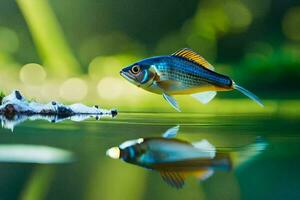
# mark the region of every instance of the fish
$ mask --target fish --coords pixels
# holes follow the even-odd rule
[[[113,147],[107,150],[106,155],[113,159],[120,159],[128,163],[159,172],[162,178],[162,180],[172,187],[179,189],[184,186],[186,178],[190,176],[196,177],[200,181],[204,181],[213,175],[216,170],[227,172],[253,158],[266,148],[266,142],[262,141],[245,146],[238,150],[230,151],[219,150],[212,144],[208,140],[204,139],[195,142],[191,142],[176,138],[175,138],[179,129],[179,125],[178,126],[168,129],[161,137],[152,137],[135,139],[126,141],[116,147]]]
[[[253,93],[238,85],[228,76],[215,72],[214,67],[199,54],[188,48],[182,48],[171,55],[151,57],[134,63],[124,68],[120,71],[120,75],[133,84],[145,90],[153,93],[162,95],[165,100],[175,109],[179,112],[182,112],[179,105],[174,97],[176,95],[190,95],[205,105],[213,99],[218,91],[226,91],[237,90],[256,102],[260,106],[264,106],[261,100],[255,95]]]

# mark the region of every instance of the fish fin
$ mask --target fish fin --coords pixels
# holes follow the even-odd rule
[[[185,48],[181,49],[172,54],[172,56],[174,56],[184,58],[190,61],[192,61],[200,65],[213,71],[214,71],[214,67],[207,61],[201,56],[199,54],[188,48]]]
[[[199,101],[204,104],[207,104],[209,102],[214,98],[217,93],[214,91],[207,91],[209,92],[204,92],[193,94],[190,95],[195,98]]]
[[[211,158],[215,157],[216,150],[215,146],[214,146],[206,140],[204,138],[203,140],[196,142],[192,143],[193,146],[198,149],[202,151],[204,152],[202,153],[207,153],[207,157],[211,157]]]
[[[254,101],[259,105],[262,107],[264,107],[264,106],[261,100],[255,95],[251,92],[244,88],[234,83],[233,84],[233,88],[237,90],[245,95]]]
[[[163,135],[164,138],[171,138],[176,137],[177,134],[179,130],[180,126],[178,125],[176,126],[175,126],[167,130]]]
[[[199,181],[204,181],[210,177],[214,174],[214,170],[212,169],[206,169],[204,170],[200,170],[195,172],[194,175],[195,176],[196,176]]]
[[[163,180],[169,185],[178,189],[182,188],[184,184],[185,178],[181,173],[170,171],[161,171],[160,173]]]
[[[173,97],[168,95],[165,93],[163,93],[163,96],[166,101],[175,109],[179,112],[181,112],[181,111],[177,102]]]
[[[195,142],[192,143],[193,146],[198,149],[203,150],[208,150],[215,151],[215,146],[214,146],[205,139],[203,139],[203,140]]]
[[[181,83],[177,81],[173,80],[159,80],[161,81],[157,81],[156,83],[163,91],[167,91],[169,90],[173,87],[177,87],[181,85]]]

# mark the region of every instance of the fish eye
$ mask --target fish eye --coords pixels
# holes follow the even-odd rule
[[[140,67],[141,66],[135,65],[131,68],[131,72],[134,74],[138,74],[139,73],[141,69]]]

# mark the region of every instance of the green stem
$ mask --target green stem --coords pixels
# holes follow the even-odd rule
[[[80,66],[78,62],[72,53],[66,41],[62,30],[47,0],[16,0],[24,16],[32,35],[34,41],[42,60],[51,73],[57,77],[63,78],[69,76],[76,75],[80,70]]]

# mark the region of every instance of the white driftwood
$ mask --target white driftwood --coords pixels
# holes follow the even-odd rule
[[[78,103],[70,105],[65,105],[61,103],[55,101],[45,104],[40,103],[33,101],[29,101],[18,91],[14,91],[9,95],[4,97],[0,106],[0,119],[2,123],[2,127],[7,128],[13,130],[14,126],[23,122],[27,120],[46,120],[54,123],[62,121],[68,119],[74,121],[82,121],[92,117],[96,118],[97,120],[103,117],[114,117],[117,115],[117,111],[114,109],[109,110],[105,109],[102,109],[97,106],[90,107],[83,104]]]

